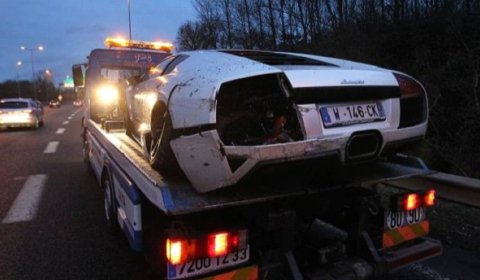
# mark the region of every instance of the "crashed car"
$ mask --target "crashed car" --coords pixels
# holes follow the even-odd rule
[[[397,151],[408,144],[416,143],[424,137],[427,125],[427,99],[425,89],[417,80],[406,74],[369,65],[350,61],[305,54],[246,50],[210,50],[179,53],[168,57],[146,75],[131,82],[126,94],[127,110],[126,123],[127,133],[137,139],[152,166],[161,171],[169,169],[177,164],[197,191],[206,192],[235,184],[259,166],[336,155],[341,163],[367,162]]]

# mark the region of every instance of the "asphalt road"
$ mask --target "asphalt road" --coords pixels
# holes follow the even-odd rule
[[[58,109],[45,108],[45,126],[37,130],[19,129],[0,132],[0,279],[142,279],[151,278],[141,256],[130,252],[124,240],[108,234],[104,223],[102,195],[94,177],[88,174],[82,161],[81,130],[81,111],[69,105],[65,105]],[[478,279],[480,272],[480,254],[447,247],[444,256],[420,265],[414,265],[394,274],[391,279]]]

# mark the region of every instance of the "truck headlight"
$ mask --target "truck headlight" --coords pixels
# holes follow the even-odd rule
[[[102,103],[105,105],[111,105],[115,104],[118,99],[119,94],[118,90],[115,86],[111,85],[102,85],[104,86],[100,86],[97,90],[97,97],[100,101]]]

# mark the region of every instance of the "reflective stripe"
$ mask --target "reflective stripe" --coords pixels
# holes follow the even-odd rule
[[[429,221],[426,220],[419,223],[410,225],[392,230],[384,232],[383,235],[383,248],[386,248],[397,245],[406,241],[410,240],[427,235],[429,232]]]
[[[258,266],[254,265],[255,266],[251,266],[243,268],[242,268],[232,271],[218,275],[205,278],[201,279],[204,280],[257,280],[258,278]]]

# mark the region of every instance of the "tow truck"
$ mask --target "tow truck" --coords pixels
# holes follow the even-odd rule
[[[77,64],[72,67],[75,85],[86,92],[83,126],[83,156],[88,169],[96,178],[103,192],[106,224],[112,233],[124,233],[133,252],[143,252],[148,263],[163,279],[372,279],[381,278],[409,264],[440,255],[442,251],[442,243],[428,237],[429,229],[428,210],[435,205],[435,190],[412,192],[386,192],[383,182],[429,173],[420,159],[403,156],[398,156],[365,165],[340,165],[328,160],[306,160],[299,163],[262,168],[253,176],[227,189],[206,193],[197,193],[186,178],[164,176],[150,166],[143,156],[142,148],[126,133],[124,116],[128,109],[123,101],[128,79],[134,74],[144,73],[170,54],[174,46],[168,43],[135,41],[108,38],[106,42],[107,48],[91,50],[87,64]]]

